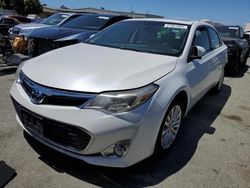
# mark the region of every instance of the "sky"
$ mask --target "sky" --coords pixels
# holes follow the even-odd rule
[[[47,4],[48,7],[59,8],[62,4],[69,8],[80,8],[91,7],[98,8],[103,7],[108,10],[127,11],[132,11],[136,12],[143,13],[155,14],[163,16],[166,18],[187,19],[192,20],[209,19],[218,22],[226,24],[234,24],[243,25],[246,23],[250,23],[250,0],[39,0],[43,4]]]

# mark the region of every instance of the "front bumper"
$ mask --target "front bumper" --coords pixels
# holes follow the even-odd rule
[[[91,109],[80,109],[76,107],[71,107],[48,105],[34,105],[20,84],[14,83],[10,92],[11,97],[22,106],[31,111],[42,116],[56,121],[61,122],[79,127],[85,130],[91,135],[91,141],[84,151],[78,152],[71,151],[66,148],[57,145],[44,138],[35,134],[23,125],[18,116],[17,115],[17,120],[24,130],[36,139],[50,147],[60,152],[82,160],[88,163],[102,166],[123,167],[130,166],[150,156],[153,152],[155,143],[164,113],[161,107],[157,104],[153,98],[137,109],[133,111],[114,115]],[[103,156],[99,153],[121,140],[130,140],[130,143],[128,151],[125,156],[117,157],[112,156],[108,157]]]

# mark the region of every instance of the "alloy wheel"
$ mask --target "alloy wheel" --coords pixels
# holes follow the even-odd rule
[[[170,146],[173,142],[175,139],[179,129],[181,123],[182,115],[182,109],[180,105],[175,105],[169,112],[166,118],[165,119],[161,134],[161,145],[164,150],[170,147]]]

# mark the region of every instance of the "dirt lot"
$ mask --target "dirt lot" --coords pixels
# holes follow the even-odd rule
[[[237,77],[226,77],[222,92],[218,96],[207,95],[194,107],[185,120],[179,135],[174,145],[165,156],[158,158],[152,157],[128,169],[115,169],[92,166],[85,163],[60,154],[38,143],[24,133],[15,120],[15,113],[8,94],[10,88],[15,76],[15,68],[10,68],[0,67],[0,161],[4,162],[9,166],[16,170],[16,175],[7,185],[7,187],[108,187],[145,187],[149,186],[164,187],[250,187],[250,68],[250,57],[247,65]],[[0,168],[0,180],[3,175]]]

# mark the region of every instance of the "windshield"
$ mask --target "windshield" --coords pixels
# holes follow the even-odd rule
[[[108,22],[110,18],[105,16],[91,15],[83,15],[85,16],[81,16],[69,22],[62,25],[64,27],[79,29],[99,30]]]
[[[86,42],[86,43],[117,48],[136,51],[142,52],[159,54],[177,56],[181,54],[185,44],[186,39],[188,34],[189,26],[172,23],[161,22],[145,21],[125,21],[115,24],[108,28],[97,34]]]
[[[235,26],[236,27],[232,26],[220,26],[215,28],[217,29],[217,30],[221,36],[221,37],[236,38],[240,38],[240,32],[239,27]]]
[[[42,24],[51,25],[56,25],[58,24],[65,19],[69,17],[69,15],[67,14],[55,14],[51,16],[41,22]]]

